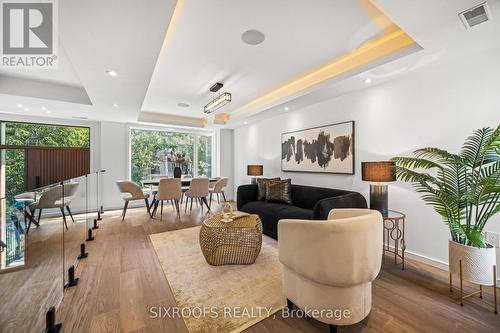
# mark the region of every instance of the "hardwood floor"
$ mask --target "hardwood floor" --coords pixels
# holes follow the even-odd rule
[[[194,207],[191,214],[182,213],[180,218],[176,218],[169,204],[163,215],[163,220],[148,218],[144,208],[130,209],[125,220],[121,222],[120,211],[105,212],[94,241],[88,243],[89,255],[77,268],[77,276],[81,278],[79,285],[67,291],[58,313],[58,320],[63,322],[63,332],[187,332],[182,319],[149,319],[149,306],[175,306],[175,302],[149,239],[149,234],[190,227],[201,224],[206,212]],[[427,265],[408,260],[405,271],[387,261],[373,286],[373,307],[370,316],[361,323],[348,327],[338,327],[340,332],[500,332],[500,315],[495,315],[490,306],[484,304],[477,298],[467,300],[463,308],[456,302],[458,292],[448,293],[448,273]],[[247,332],[328,332],[328,326],[311,319],[285,318],[278,315],[267,319],[244,331]],[[486,288],[485,300],[492,301],[492,288]],[[472,291],[471,286],[467,286],[467,291]]]

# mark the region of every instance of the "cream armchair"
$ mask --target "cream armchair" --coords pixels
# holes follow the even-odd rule
[[[320,310],[315,319],[330,325],[330,332],[336,332],[337,325],[350,325],[361,321],[368,315],[371,309],[372,294],[371,287],[381,268],[383,244],[383,227],[382,216],[378,211],[366,209],[335,209],[330,211],[328,219],[320,221],[294,220],[280,220],[278,227],[278,238],[279,260],[284,266],[284,292],[290,309],[295,305],[302,309]]]

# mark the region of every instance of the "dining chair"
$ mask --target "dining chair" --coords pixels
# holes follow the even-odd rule
[[[225,189],[227,186],[228,182],[228,178],[226,177],[222,177],[217,180],[209,190],[210,195],[209,197],[210,207],[211,205],[212,199],[212,195],[216,193],[217,198],[217,202],[220,203],[220,199],[219,195],[222,194],[225,203],[227,201],[225,195]]]
[[[64,187],[64,191],[63,193],[64,197],[62,201],[61,199],[61,204],[65,204],[64,205],[71,218],[73,223],[75,222],[71,211],[69,206],[76,193],[79,186],[79,183],[74,182],[70,182],[63,185]]]
[[[117,187],[118,185],[119,190],[123,195],[123,199],[125,202],[123,209],[122,216],[122,221],[124,220],[128,206],[129,202],[139,200],[144,200],[147,208],[148,216],[150,213],[150,206],[148,201],[149,195],[148,193],[145,193],[141,187],[135,183],[131,181],[127,181],[121,180],[123,181],[116,181]]]
[[[185,193],[186,198],[185,213],[187,210],[188,200],[191,199],[190,210],[192,210],[193,199],[199,200],[202,207],[204,203],[209,211],[210,209],[206,199],[209,193],[209,178],[192,178],[189,188]]]
[[[160,179],[157,193],[155,197],[155,206],[152,215],[155,216],[158,205],[161,201],[160,208],[160,215],[162,218],[163,208],[163,203],[165,200],[172,201],[178,214],[180,213],[179,205],[179,201],[181,197],[182,193],[181,188],[181,178],[163,178]]]
[[[37,226],[39,225],[41,218],[42,210],[44,209],[59,208],[62,214],[64,223],[66,229],[68,229],[65,212],[64,211],[65,207],[68,211],[74,223],[73,217],[69,208],[69,204],[71,201],[71,197],[74,196],[79,185],[78,183],[66,183],[68,184],[54,186],[42,194],[38,200],[28,205],[32,218],[38,208],[38,217]],[[28,220],[28,225],[26,231],[28,234],[33,219]]]
[[[150,195],[153,196],[158,192],[158,186],[156,185],[150,185]],[[168,176],[162,175],[152,175],[151,177],[151,181],[152,180],[158,181],[164,178],[168,178]]]

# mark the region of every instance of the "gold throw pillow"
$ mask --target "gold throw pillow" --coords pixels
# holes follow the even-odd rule
[[[267,187],[266,196],[266,200],[270,202],[286,203],[287,204],[292,205],[291,186],[291,179],[287,179],[283,180],[276,180],[268,182]]]
[[[280,179],[279,177],[274,177],[276,178],[257,178],[258,192],[258,200],[263,201],[261,200],[266,200],[267,184],[271,181],[281,180]]]

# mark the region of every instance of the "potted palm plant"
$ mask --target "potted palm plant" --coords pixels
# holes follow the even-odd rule
[[[483,230],[488,220],[500,211],[500,126],[495,129],[491,128],[484,128],[476,130],[466,140],[458,154],[454,154],[438,148],[425,148],[416,150],[413,157],[394,157],[396,173],[399,180],[413,183],[416,189],[427,204],[431,205],[449,227],[451,236],[449,243],[449,259],[450,273],[459,274],[461,265],[463,279],[482,285],[494,285],[494,275],[492,271],[496,265],[496,255],[494,247],[486,243]]]

